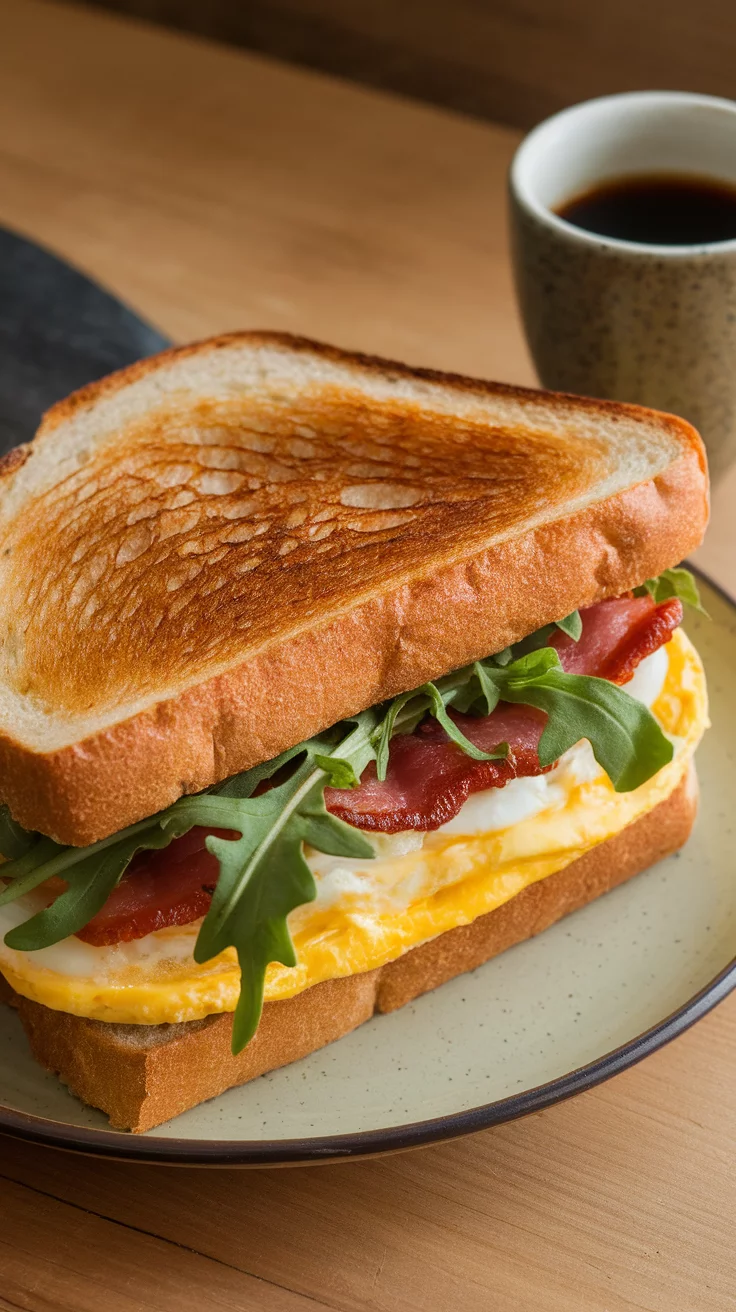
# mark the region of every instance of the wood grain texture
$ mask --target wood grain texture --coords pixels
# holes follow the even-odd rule
[[[704,0],[696,6],[686,0],[623,0],[604,9],[586,0],[552,4],[547,0],[508,0],[503,5],[482,0],[331,0],[207,0],[91,0],[102,7],[220,40],[496,121],[525,128],[565,105],[594,95],[646,87],[673,87],[733,97],[736,32],[730,0]]]
[[[504,173],[516,136],[224,50],[36,0],[5,0],[0,17],[0,221],[22,228],[97,275],[179,339],[234,327],[276,326],[423,363],[525,382],[532,379],[511,294],[504,229]],[[530,1119],[420,1153],[308,1171],[202,1172],[104,1163],[0,1139],[0,1307],[37,1312],[240,1307],[354,1309],[367,1312],[527,1312],[727,1312],[734,1307],[736,996],[669,1047],[605,1086]],[[736,592],[732,528],[736,496],[736,471],[716,493],[714,524],[701,555]]]
[[[34,0],[5,0],[0,17],[0,218],[73,260],[131,302],[179,341],[236,328],[280,328],[414,363],[523,383],[533,380],[513,302],[501,184],[517,140],[512,134],[221,48],[87,11]]]
[[[123,1312],[202,1312],[204,1290],[207,1309],[219,1312],[238,1312],[245,1306],[261,1312],[306,1312],[313,1302],[270,1282],[246,1275],[224,1259],[204,1257],[174,1241],[143,1233],[135,1223],[122,1224],[90,1209],[84,1201],[59,1202],[55,1190],[48,1194],[35,1179],[23,1185],[10,1178],[0,1170],[0,1310],[5,1306],[39,1312],[100,1312],[102,1308]]]
[[[736,1188],[732,1168],[736,1146],[736,1113],[732,1089],[736,997],[672,1045],[602,1088],[526,1120],[440,1147],[379,1160],[283,1171],[209,1171],[106,1163],[1,1140],[0,1179],[23,1183],[87,1212],[70,1247],[95,1280],[107,1271],[106,1256],[94,1247],[81,1258],[99,1217],[152,1234],[346,1312],[426,1312],[458,1306],[465,1312],[630,1312],[726,1312],[733,1304],[733,1222],[736,1215]],[[36,1222],[26,1214],[27,1251],[50,1245],[43,1211]],[[142,1242],[138,1262],[151,1263],[152,1253]]]

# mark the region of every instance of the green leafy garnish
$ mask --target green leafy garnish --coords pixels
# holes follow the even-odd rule
[[[577,610],[559,620],[544,625],[512,646],[508,647],[488,658],[485,664],[489,661],[496,665],[504,667],[520,657],[546,646],[557,628],[575,641],[579,641],[582,631],[582,618]]]
[[[407,727],[407,731],[416,727],[424,716],[428,705],[424,699],[416,699],[413,717],[407,709],[417,696],[414,692],[408,692],[397,697],[393,700],[379,725],[375,745],[377,777],[380,781],[385,779],[388,766],[390,741],[398,729],[397,719],[403,711],[402,718]]]
[[[499,652],[494,654],[490,659],[497,665],[502,667],[510,663],[514,657],[514,651],[513,647],[506,647]]]
[[[657,577],[646,580],[642,585],[634,590],[636,596],[642,596],[648,594],[658,603],[677,597],[685,604],[707,617],[708,613],[702,605],[697,584],[691,572],[683,567],[679,567],[666,570]]]
[[[352,789],[359,785],[360,779],[350,761],[320,753],[316,753],[314,757],[315,764],[326,773],[328,785],[338,789]]]
[[[556,621],[556,627],[576,642],[580,639],[583,627],[581,617],[579,611],[575,610],[561,620]]]
[[[150,825],[141,833],[120,840],[100,853],[81,848],[87,855],[66,868],[63,877],[68,887],[50,905],[7,933],[4,940],[8,947],[21,951],[30,951],[59,941],[84,928],[103,906],[137,851],[143,848],[153,849],[167,846],[175,834],[157,825]],[[53,863],[49,862],[34,871],[34,886],[43,881],[39,878]],[[10,889],[19,897],[20,891],[11,885]]]
[[[616,791],[625,792],[638,787],[672,759],[674,748],[649,710],[619,687],[603,679],[565,673],[554,648],[542,646],[501,669],[488,661],[478,662],[471,668],[467,684],[454,701],[467,709],[490,713],[500,701],[534,706],[547,713],[548,719],[539,744],[539,763],[546,768],[581,739],[589,740],[596,759],[608,775]]]
[[[297,960],[286,921],[291,911],[316,897],[316,884],[304,854],[304,844],[336,857],[371,858],[375,851],[363,834],[326,811],[324,787],[355,788],[366,766],[375,759],[378,778],[385,778],[392,736],[412,731],[427,713],[434,716],[460,750],[477,760],[504,759],[509,745],[500,742],[490,753],[479,749],[460,729],[449,708],[487,717],[500,701],[535,706],[548,716],[539,746],[540,764],[548,767],[579,740],[586,738],[617,792],[637,788],[672,759],[673,747],[650,712],[619,687],[602,679],[565,673],[554,647],[546,645],[556,626],[577,641],[583,628],[577,611],[508,649],[400,696],[198,795],[183,797],[166,810],[84,849],[65,847],[20,829],[4,807],[0,813],[0,852],[10,858],[1,870],[7,885],[0,893],[0,906],[32,891],[54,875],[64,880],[67,888],[52,904],[6,934],[8,946],[34,952],[81,930],[100,910],[139,849],[160,849],[196,825],[236,832],[232,840],[210,835],[205,845],[218,860],[221,873],[194,948],[195,961],[202,963],[233,946],[241,969],[241,989],[233,1026],[233,1052],[240,1051],[255,1033],[261,1012],[266,970],[271,961],[294,967]],[[656,586],[688,590],[679,570],[666,572],[675,578]],[[273,783],[269,790],[256,792],[267,779]]]
[[[218,790],[183,798],[157,816],[83,849],[61,847],[44,838],[24,855],[2,866],[2,876],[12,881],[0,895],[0,904],[16,899],[57,874],[68,887],[52,904],[6,934],[7,946],[30,952],[60,941],[84,927],[104,904],[137,850],[161,848],[196,825],[235,830],[239,836],[231,840],[210,836],[206,846],[220,861],[220,874],[211,906],[200,930],[194,953],[196,961],[206,961],[231,945],[236,948],[242,976],[240,997],[234,1021],[233,1050],[238,1052],[254,1034],[261,1012],[265,971],[271,960],[294,966],[296,957],[285,920],[291,910],[313,899],[317,889],[303,854],[304,842],[333,855],[370,858],[375,852],[362,833],[325,811],[323,790],[331,778],[358,777],[375,754],[370,737],[376,725],[376,712],[369,711],[358,717],[351,733],[338,743],[332,734],[303,743],[268,764],[230,779]],[[251,796],[257,785],[297,757],[296,768],[287,780],[259,796]]]
[[[363,858],[373,857],[373,848],[360,832],[326,811],[323,791],[330,776],[321,763],[329,762],[329,744],[316,739],[303,745],[303,757],[289,780],[258,796],[236,801],[226,825],[241,830],[241,836],[233,841],[211,836],[206,841],[207,849],[220,860],[220,873],[213,899],[194,948],[195,961],[205,962],[231,946],[236,949],[241,972],[241,989],[233,1026],[233,1052],[241,1051],[255,1032],[261,1015],[265,974],[269,962],[296,966],[296,956],[287,925],[287,915],[296,907],[314,900],[317,886],[303,853],[304,843],[332,855]],[[375,725],[375,714],[366,711],[339,747],[340,761],[359,775],[373,756],[370,734]]]
[[[13,819],[7,806],[0,804],[0,855],[10,860],[17,859],[30,849],[36,841],[36,835],[28,832]]]
[[[647,708],[616,685],[604,679],[567,673],[562,669],[555,649],[548,647],[531,653],[495,675],[501,700],[534,706],[547,713],[548,719],[539,744],[539,760],[543,768],[550,766],[581,739],[589,740],[596,759],[608,775],[617,792],[634,790],[673,759],[673,746]]]
[[[389,708],[378,730],[376,747],[377,774],[379,779],[385,779],[388,762],[390,740],[399,727],[399,715],[405,731],[416,726],[428,711],[438,721],[449,737],[468,756],[478,761],[504,759],[508,754],[508,744],[502,743],[489,752],[482,750],[468,739],[447,712],[446,706],[455,703],[460,691],[456,675],[435,683],[427,683],[414,692],[398,696]]]

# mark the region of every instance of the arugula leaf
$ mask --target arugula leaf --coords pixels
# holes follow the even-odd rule
[[[556,629],[560,630],[575,641],[579,641],[583,627],[581,615],[577,610],[559,620],[544,625],[506,650],[510,653],[510,659],[515,660],[547,646]],[[500,661],[494,656],[494,663],[505,665],[509,663],[508,659]]]
[[[319,753],[314,756],[314,763],[327,773],[327,782],[329,786],[339,789],[350,789],[355,788],[359,785],[360,780],[353,766],[349,761]]]
[[[548,720],[539,743],[539,760],[543,767],[553,764],[562,754],[582,739],[589,740],[596,759],[608,775],[617,792],[635,790],[673,758],[673,746],[649,710],[619,687],[603,679],[565,673],[554,648],[545,648],[528,655],[501,672],[505,677],[500,693],[502,700],[534,706],[548,714]]]
[[[203,795],[214,795],[226,798],[246,798],[251,796],[259,784],[265,780],[271,778],[297,757],[304,751],[304,743],[299,743],[270,760],[212,786]],[[184,798],[174,805],[179,806]]]
[[[576,642],[578,642],[582,634],[583,625],[579,611],[575,610],[561,620],[556,621],[556,627]]]
[[[466,709],[468,703],[461,697],[463,670],[436,683],[427,683],[414,691],[400,695],[390,705],[376,732],[375,752],[378,780],[385,780],[388,763],[390,740],[399,729],[408,730],[409,726],[415,727],[427,712],[436,718],[451,740],[467,755],[476,760],[505,759],[508,753],[508,744],[500,744],[490,752],[485,752],[470,741],[448,714],[446,707],[451,704],[462,710]],[[478,695],[468,679],[471,690],[471,702],[477,700]]]
[[[597,761],[605,770],[618,792],[636,789],[672,759],[673,747],[650,711],[623,689],[603,679],[566,673],[562,668],[556,651],[552,646],[537,647],[504,667],[497,667],[491,658],[459,672],[457,690],[445,694],[447,702],[461,709],[490,714],[500,701],[531,705],[547,713],[548,719],[539,746],[540,761],[543,767],[550,765],[580,740],[588,739]],[[509,745],[501,743],[489,757],[495,760],[507,754]],[[397,701],[408,701],[410,693]]]
[[[458,726],[448,715],[443,697],[436,685],[430,683],[423,686],[430,701],[430,711],[453,742],[462,749],[464,753],[473,759],[480,761],[499,759],[505,759],[508,754],[508,744],[500,744],[491,751],[487,752],[479,748],[468,739],[461,731]],[[448,698],[449,703],[453,698]]]
[[[83,928],[103,906],[138,849],[161,849],[195,825],[237,830],[240,836],[232,841],[210,836],[206,845],[220,861],[220,875],[213,900],[195,947],[195,961],[206,961],[232,944],[237,950],[242,979],[233,1035],[234,1051],[239,1051],[254,1033],[262,1007],[264,974],[271,960],[294,965],[294,952],[286,923],[288,912],[315,897],[314,879],[302,853],[305,842],[333,855],[372,858],[375,850],[360,832],[325,811],[324,788],[330,778],[358,778],[375,752],[370,737],[376,726],[376,712],[368,711],[357,717],[352,733],[338,745],[330,735],[303,743],[268,764],[235,777],[215,791],[182,798],[165,812],[84,849],[64,848],[45,838],[24,855],[3,866],[3,877],[12,881],[0,895],[0,905],[25,894],[55,874],[63,877],[68,887],[53,903],[7,934],[4,941],[16,950],[31,951],[53,944]],[[288,780],[255,798],[252,794],[258,783],[298,756],[302,758]]]
[[[381,781],[385,780],[388,765],[390,741],[396,731],[396,721],[400,714],[415,699],[416,693],[413,691],[397,696],[391,703],[384,717],[378,727],[375,745],[377,777]],[[414,728],[426,713],[426,704],[422,701],[415,709],[416,718]],[[404,720],[408,720],[409,716],[405,713]]]
[[[241,991],[234,1018],[232,1042],[234,1054],[242,1049],[256,1031],[262,1010],[265,975],[270,961],[293,967],[297,961],[285,918],[296,907],[314,899],[317,887],[302,850],[305,842],[328,854],[371,859],[375,852],[363,834],[325,811],[324,788],[329,776],[321,764],[329,754],[329,744],[317,738],[303,745],[304,759],[286,782],[259,796],[235,801],[229,826],[240,829],[242,835],[233,841],[211,836],[206,841],[207,848],[220,861],[220,874],[212,901],[193,950],[196,962],[205,962],[232,945],[236,950],[241,971]],[[374,754],[369,736],[376,720],[371,711],[359,717],[354,731],[339,745],[340,759],[359,775]]]
[[[138,850],[162,848],[195,825],[236,831],[234,840],[208,836],[206,846],[219,862],[221,875],[194,949],[195,960],[203,962],[234,946],[241,969],[241,990],[233,1027],[233,1052],[239,1051],[254,1034],[261,1012],[266,969],[271,961],[292,967],[296,960],[286,920],[291,910],[315,898],[315,883],[303,851],[305,844],[334,855],[371,859],[375,850],[360,832],[326,812],[324,787],[354,787],[370,760],[376,759],[379,778],[385,777],[391,739],[396,733],[412,731],[427,712],[436,718],[453,742],[474,759],[500,759],[508,753],[507,743],[485,753],[468,740],[448,714],[448,707],[489,715],[501,700],[531,705],[548,713],[539,748],[541,764],[551,764],[580,739],[587,738],[618,792],[636,788],[672,758],[672,747],[649,711],[620,688],[601,679],[564,673],[555,649],[546,645],[556,626],[550,623],[515,646],[354,717],[348,736],[340,725],[198,795],[182,797],[170,808],[84,849],[65,848],[42,836],[28,835],[6,814],[0,813],[0,851],[12,858],[1,869],[8,886],[0,892],[0,906],[34,889],[52,876],[62,876],[68,888],[55,902],[6,935],[8,945],[27,952],[46,946],[80,930],[102,907]],[[673,578],[650,581],[658,587],[689,590],[682,571],[667,571]],[[556,624],[577,641],[581,626],[577,611]],[[256,795],[257,786],[268,778],[275,782],[270,790]]]
[[[509,646],[494,654],[490,659],[497,665],[502,667],[508,665],[512,660],[514,656],[514,651],[513,647]]]
[[[5,939],[6,946],[22,951],[31,951],[54,944],[84,928],[104,905],[136,851],[144,847],[150,849],[166,847],[175,834],[167,832],[157,824],[112,846],[101,854],[94,852],[85,856],[65,872],[66,890],[50,905],[7,933]],[[43,874],[45,867],[41,866],[34,874]],[[41,878],[36,878],[35,883],[43,882]]]
[[[473,705],[478,710],[480,701],[485,707],[485,715],[491,714],[499,701],[501,681],[494,678],[484,662],[476,662],[473,668],[475,680],[477,680],[479,695]]]
[[[514,662],[523,657],[542,648],[546,648],[557,627],[556,623],[550,623],[542,627],[512,646],[512,657]],[[483,662],[486,666],[488,662]]]
[[[26,853],[38,839],[38,835],[26,830],[13,819],[7,806],[4,804],[0,806],[0,855],[11,860],[16,859]]]
[[[83,927],[102,906],[137,851],[164,847],[198,823],[227,827],[230,806],[228,802],[208,794],[181,799],[169,809],[84,848],[64,847],[43,836],[21,856],[2,865],[0,872],[2,879],[8,881],[0,892],[0,907],[30,892],[51,878],[61,877],[68,886],[67,891],[58,897],[52,906],[33,917],[33,947],[23,947],[27,951],[49,946]],[[97,900],[97,893],[90,887],[87,901],[87,871],[96,870],[107,891],[85,920],[79,920],[80,914]],[[20,948],[19,930],[25,930],[30,921],[9,932],[5,940],[9,946]]]
[[[708,618],[708,613],[702,605],[696,580],[690,571],[681,567],[666,570],[658,576],[647,580],[639,587],[633,590],[636,597],[648,594],[658,603],[677,597],[684,603]]]
[[[478,661],[467,669],[468,677],[466,683],[453,694],[452,703],[455,708],[463,712],[472,712],[476,714],[486,716],[492,713],[500,699],[500,689],[503,685],[500,676],[496,679],[496,657],[493,656],[484,661]]]
[[[45,837],[20,857],[3,864],[1,868],[2,878],[11,881],[0,893],[0,907],[30,892],[52,876],[47,870],[57,856],[76,849],[62,848],[52,840]],[[88,853],[90,849],[78,849]]]

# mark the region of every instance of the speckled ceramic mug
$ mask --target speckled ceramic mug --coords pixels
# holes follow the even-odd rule
[[[511,225],[516,284],[529,346],[544,387],[646,404],[685,416],[700,430],[706,443],[712,475],[722,473],[736,458],[736,240],[684,246],[642,244],[588,233],[556,215],[556,207],[601,182],[632,174],[682,173],[713,177],[736,184],[736,102],[678,92],[642,92],[606,97],[580,104],[545,121],[525,138],[515,155],[510,172]]]

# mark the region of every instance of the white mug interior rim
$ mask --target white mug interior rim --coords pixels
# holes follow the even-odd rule
[[[667,258],[736,251],[736,238],[683,245],[641,243],[587,231],[561,217],[554,208],[598,183],[640,173],[687,173],[736,184],[736,101],[687,92],[643,91],[601,97],[572,106],[543,121],[526,136],[517,149],[510,168],[510,187],[515,200],[544,224],[581,243],[647,256]]]

